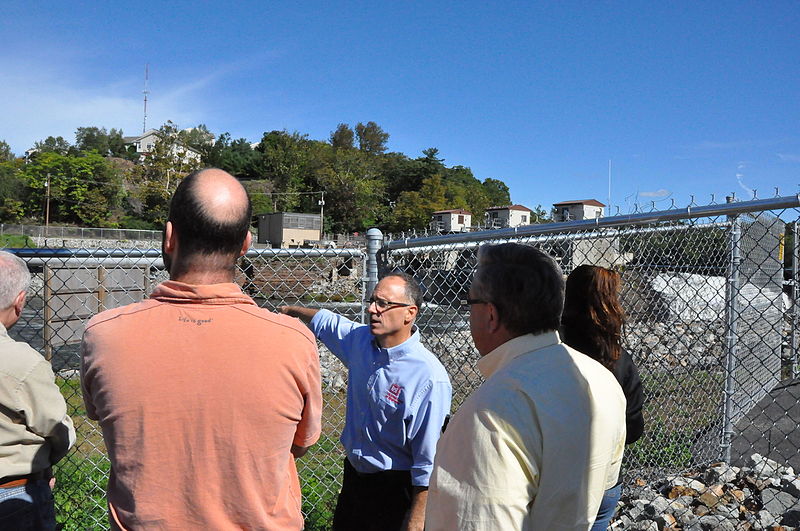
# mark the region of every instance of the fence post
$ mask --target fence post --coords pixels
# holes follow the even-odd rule
[[[731,457],[731,442],[733,434],[733,397],[736,385],[735,376],[738,354],[738,333],[737,329],[739,316],[738,296],[739,290],[739,269],[741,258],[740,240],[741,236],[741,221],[737,214],[728,217],[730,224],[729,257],[729,269],[727,281],[726,300],[726,375],[724,395],[723,430],[721,443],[722,457],[725,463],[730,463]]]
[[[791,340],[790,344],[791,350],[791,376],[793,379],[798,377],[798,343],[797,339],[798,319],[798,297],[800,294],[800,286],[798,282],[798,268],[799,254],[798,231],[798,224],[796,221],[792,223],[792,246],[791,250],[792,278],[792,297],[790,302],[791,322]]]
[[[362,321],[364,323],[366,307],[365,301],[370,297],[378,281],[378,269],[377,254],[383,242],[383,236],[381,231],[376,228],[370,228],[366,234],[366,269],[365,284],[363,292],[362,307]]]

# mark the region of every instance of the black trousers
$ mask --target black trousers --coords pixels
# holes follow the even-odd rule
[[[333,521],[333,531],[391,531],[400,530],[411,504],[412,485],[410,471],[387,471],[368,474],[357,472],[345,457],[344,466],[343,486],[338,498]]]

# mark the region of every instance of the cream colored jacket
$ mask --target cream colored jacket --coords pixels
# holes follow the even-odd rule
[[[596,361],[561,343],[556,331],[537,335],[526,335],[512,339],[479,360],[478,368],[487,379],[462,405],[439,440],[427,502],[426,531],[482,531],[487,530],[568,531],[587,531],[593,522],[605,490],[617,483],[625,441],[625,396],[612,373]]]
[[[10,338],[4,326],[0,323],[0,478],[11,476],[25,475],[46,469],[64,457],[75,441],[75,432],[71,418],[67,414],[65,401],[55,381],[51,365],[44,357],[25,343],[16,341]]]

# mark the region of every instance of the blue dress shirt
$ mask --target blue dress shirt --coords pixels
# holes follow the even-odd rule
[[[401,344],[390,348],[382,348],[377,345],[368,325],[359,324],[327,310],[320,310],[311,321],[310,329],[348,368],[346,423],[340,439],[350,462],[358,472],[371,473],[387,470],[410,470],[413,486],[427,486],[431,475],[436,447],[445,417],[450,413],[452,389],[447,372],[437,358],[420,343],[418,332],[415,328],[411,337]]]

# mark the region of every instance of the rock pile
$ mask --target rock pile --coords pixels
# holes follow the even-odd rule
[[[748,465],[740,468],[722,463],[716,463],[683,475],[673,476],[648,484],[640,480],[623,495],[612,529],[644,531],[795,531],[800,529],[800,479],[791,467],[782,465],[758,454],[753,454],[748,461]]]

